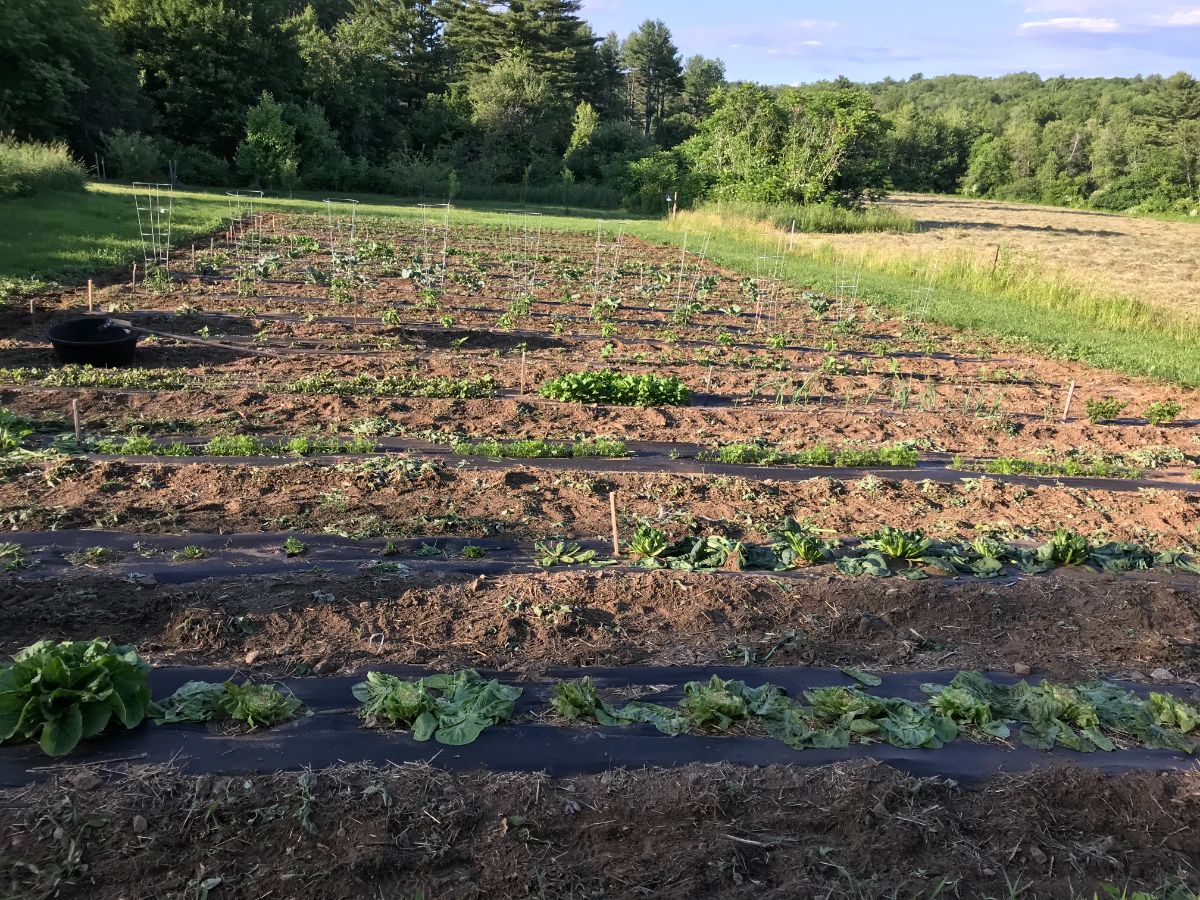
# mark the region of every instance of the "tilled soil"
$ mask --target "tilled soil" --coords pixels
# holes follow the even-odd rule
[[[559,780],[527,775],[452,774],[413,764],[380,770],[363,767],[239,778],[183,777],[168,770],[142,768],[66,769],[49,784],[0,794],[0,890],[10,897],[241,898],[357,898],[361,897],[514,898],[963,897],[1090,898],[1106,885],[1153,890],[1170,884],[1200,886],[1200,783],[1194,773],[1110,777],[1088,770],[1035,771],[966,790],[944,780],[907,778],[880,764],[851,763],[819,769],[702,767],[665,771],[613,771],[602,775]]]
[[[608,493],[617,491],[619,519],[625,538],[644,520],[679,535],[690,529],[760,540],[787,515],[837,538],[869,533],[884,524],[920,529],[938,537],[969,538],[981,533],[1010,538],[1044,537],[1060,527],[1121,540],[1137,540],[1163,550],[1194,541],[1200,514],[1199,494],[1153,490],[1103,491],[1045,485],[1034,487],[973,478],[959,484],[889,480],[870,475],[847,481],[824,477],[798,482],[776,481],[763,469],[763,480],[692,473],[594,473],[585,468],[553,470],[524,466],[491,471],[400,463],[348,462],[336,465],[306,462],[270,467],[210,463],[182,464],[67,461],[43,464],[12,472],[0,486],[0,522],[21,530],[93,528],[152,533],[292,531],[326,532],[354,537],[419,536],[505,536],[539,540],[562,533],[577,539],[609,534]]]
[[[1025,666],[1040,674],[1076,682],[1115,675],[1143,680],[1162,667],[1183,681],[1200,674],[1200,599],[1188,579],[1098,576],[1071,572],[993,582],[939,583],[816,576],[798,579],[691,573],[570,572],[502,575],[334,576],[319,573],[215,579],[189,585],[138,587],[120,577],[82,569],[76,577],[39,582],[8,579],[0,590],[0,650],[11,652],[40,638],[87,639],[100,634],[134,644],[156,665],[229,665],[261,677],[357,671],[385,663],[425,665],[446,671],[468,666],[537,674],[558,666],[754,664],[844,666],[899,670],[974,669],[1011,672]]]

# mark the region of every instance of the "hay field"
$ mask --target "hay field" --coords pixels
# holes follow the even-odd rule
[[[828,245],[836,251],[852,253],[866,248],[873,257],[893,251],[909,256],[919,254],[937,265],[937,259],[971,252],[986,266],[993,260],[997,251],[1035,255],[1043,268],[1066,273],[1100,293],[1125,294],[1200,319],[1200,222],[1168,222],[1095,212],[946,196],[895,194],[886,204],[921,222],[919,234],[854,234],[798,237],[798,242]]]

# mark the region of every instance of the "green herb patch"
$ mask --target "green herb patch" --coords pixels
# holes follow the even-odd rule
[[[881,468],[885,467],[914,468],[921,458],[916,450],[901,444],[877,449],[847,448],[836,450],[821,446],[799,451],[786,451],[756,443],[726,445],[700,454],[701,459],[734,465],[763,465],[824,466],[848,468]]]
[[[14,664],[0,671],[0,742],[36,741],[48,756],[67,755],[82,740],[97,736],[115,722],[129,729],[141,724],[152,704],[146,679],[149,669],[132,647],[115,645],[103,640],[72,642],[41,641],[14,655]]]
[[[655,374],[624,374],[610,370],[595,372],[580,372],[568,373],[546,382],[540,389],[541,396],[562,402],[601,403],[643,407],[668,405],[683,406],[689,402],[690,392],[677,376],[662,376]]]
[[[999,458],[972,462],[956,456],[950,468],[966,471],[973,471],[996,475],[1024,475],[1048,477],[1080,477],[1137,479],[1144,476],[1144,471],[1138,468],[1101,460],[1087,462],[1071,459],[1056,461],[1042,461],[1019,458]]]
[[[451,449],[456,455],[485,457],[494,459],[527,458],[603,458],[623,457],[628,455],[628,449],[624,441],[608,439],[596,439],[577,442],[571,445],[537,439],[510,441],[487,440],[473,443],[468,441],[454,442]]]
[[[85,440],[83,449],[92,453],[104,455],[180,457],[206,456],[229,457],[336,455],[374,453],[377,448],[375,442],[364,436],[346,440],[327,437],[298,437],[272,442],[250,435],[216,436],[204,444],[191,445],[175,442],[168,444],[158,443],[148,436],[135,435],[124,438],[90,438]],[[71,436],[58,441],[59,449],[70,449],[75,442]]]

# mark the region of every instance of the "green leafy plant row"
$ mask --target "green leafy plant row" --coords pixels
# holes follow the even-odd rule
[[[565,402],[600,403],[634,406],[684,406],[689,402],[690,392],[677,376],[663,376],[655,374],[625,374],[610,370],[595,372],[575,372],[562,375],[543,384],[540,390],[542,397]]]
[[[202,445],[188,445],[180,443],[162,444],[147,436],[136,435],[124,438],[98,438],[85,440],[84,449],[93,453],[109,455],[182,457],[199,456],[225,456],[236,457],[293,455],[297,456],[372,453],[376,450],[375,442],[363,436],[347,440],[324,437],[297,437],[270,443],[252,435],[217,436]],[[62,449],[72,449],[75,438],[68,436],[58,442]]]
[[[920,458],[918,451],[901,444],[876,449],[856,448],[845,448],[836,450],[821,446],[799,451],[785,451],[756,443],[727,445],[701,454],[699,458],[727,464],[752,465],[833,466],[847,468],[894,467],[911,468],[916,466]]]
[[[1105,681],[1072,686],[1049,682],[998,684],[975,672],[961,672],[947,685],[925,684],[926,702],[877,697],[857,687],[827,687],[804,691],[801,703],[770,683],[754,688],[718,677],[688,683],[678,708],[634,700],[619,708],[602,698],[588,678],[555,684],[550,707],[561,717],[612,726],[647,723],[672,736],[690,730],[720,732],[755,727],[797,749],[845,747],[853,740],[865,743],[883,741],[901,748],[937,748],[959,736],[1008,738],[1014,724],[1024,744],[1044,751],[1060,745],[1082,752],[1114,750],[1120,745],[1195,752],[1200,724],[1200,708],[1163,692],[1145,698]],[[159,724],[226,722],[252,729],[276,725],[295,717],[303,707],[296,697],[272,684],[188,682],[159,704],[152,703],[147,683],[149,668],[132,648],[97,640],[76,642],[40,642],[15,655],[13,664],[0,671],[0,742],[36,741],[48,755],[61,756],[115,724],[133,729],[148,717]],[[456,746],[472,743],[486,728],[511,720],[522,689],[466,670],[412,681],[376,671],[351,688],[366,726],[410,730],[414,739]],[[860,686],[877,687],[881,680],[867,673],[845,670]]]
[[[1156,552],[1140,545],[1124,542],[1092,543],[1075,532],[1060,528],[1045,544],[1035,548],[1018,547],[984,536],[969,542],[934,541],[922,533],[885,526],[862,539],[857,547],[846,549],[838,542],[828,540],[788,517],[768,536],[769,544],[754,544],[717,536],[687,535],[673,542],[664,531],[647,524],[641,525],[627,545],[634,564],[644,568],[695,571],[727,569],[780,571],[833,562],[844,575],[887,577],[898,574],[911,578],[924,576],[921,567],[932,567],[953,575],[970,575],[983,578],[996,577],[1011,569],[1028,574],[1042,573],[1062,565],[1092,566],[1113,573],[1169,566],[1194,574],[1200,574],[1200,563],[1190,554],[1177,550]]]
[[[488,375],[476,379],[410,375],[376,376],[364,373],[352,378],[343,378],[331,373],[320,373],[281,384],[261,384],[263,390],[275,393],[314,395],[321,394],[345,396],[403,396],[436,399],[484,399],[496,396],[496,381]],[[122,390],[207,390],[230,387],[233,380],[138,368],[114,369],[98,369],[87,366],[70,365],[55,369],[19,368],[0,368],[0,383],[52,387],[108,388]]]
[[[460,441],[451,445],[452,453],[464,456],[479,456],[496,459],[523,458],[614,458],[627,456],[629,452],[625,442],[615,439],[597,438],[570,444],[534,439],[509,441],[487,440],[478,442]]]
[[[923,684],[926,701],[878,697],[857,687],[832,686],[804,691],[800,700],[788,697],[782,688],[768,683],[751,689],[745,682],[712,677],[707,681],[688,682],[678,708],[636,701],[617,708],[604,700],[588,678],[556,684],[551,701],[552,709],[567,721],[588,721],[611,727],[647,722],[669,736],[688,732],[761,731],[795,749],[843,748],[854,742],[866,744],[884,742],[902,749],[937,749],[959,737],[1007,740],[1015,727],[1019,738],[1026,746],[1045,751],[1060,745],[1079,752],[1112,751],[1121,745],[1194,753],[1197,747],[1200,708],[1164,693],[1151,693],[1146,699],[1106,681],[1071,686],[1044,681],[1036,685],[1023,681],[1010,685],[997,683],[976,672],[961,672],[947,685]],[[846,673],[862,684],[877,685],[880,680],[865,673]]]
[[[1026,475],[1048,477],[1078,477],[1135,479],[1143,477],[1145,473],[1142,469],[1101,460],[1087,462],[1071,459],[1056,461],[1042,461],[1019,458],[1000,458],[978,461],[967,460],[956,456],[950,468],[966,471],[974,471],[995,475]]]

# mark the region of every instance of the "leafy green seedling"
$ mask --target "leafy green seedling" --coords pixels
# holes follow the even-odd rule
[[[307,551],[308,547],[305,543],[294,537],[290,536],[283,541],[282,548],[288,558],[304,555]]]

